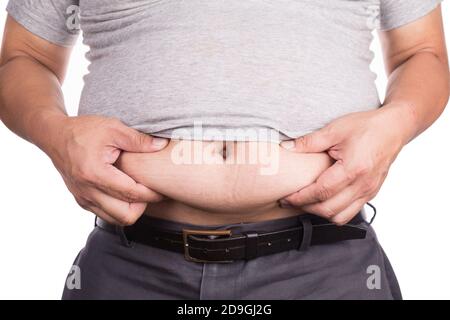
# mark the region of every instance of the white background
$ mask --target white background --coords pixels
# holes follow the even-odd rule
[[[66,276],[78,251],[83,247],[87,236],[93,227],[93,216],[78,207],[50,160],[37,148],[14,135],[0,123],[0,299],[60,299]],[[450,109],[444,114],[429,130],[406,147],[399,156],[377,198],[372,201],[378,208],[379,213],[374,225],[380,241],[388,255],[396,272],[406,299],[450,299],[450,212],[449,208],[450,156],[449,146],[450,130]],[[87,62],[84,58],[85,48],[80,41],[74,51],[64,88],[67,109],[71,115],[75,115],[82,86],[82,77],[87,71]],[[379,75],[377,85],[382,98],[386,82],[378,40],[372,45],[376,55],[372,68]],[[450,34],[450,15],[449,4],[444,2],[443,10],[447,34]],[[0,25],[4,26],[6,1],[0,1]]]

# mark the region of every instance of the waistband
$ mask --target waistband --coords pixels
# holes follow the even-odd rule
[[[181,232],[184,229],[211,230],[221,230],[228,229],[238,233],[255,231],[262,232],[270,232],[294,227],[298,226],[299,222],[304,219],[308,219],[313,223],[329,223],[327,220],[312,214],[301,214],[299,215],[285,218],[261,221],[253,222],[244,222],[227,224],[207,225],[198,225],[182,222],[173,221],[149,216],[145,215],[140,218],[137,223],[143,226],[148,225],[149,227]],[[366,218],[367,214],[364,208],[347,224],[352,225],[358,225],[364,222],[367,222]]]
[[[347,240],[365,239],[367,228],[361,224],[365,223],[364,212],[361,212],[346,225],[339,227],[325,219],[309,214],[302,214],[291,217],[258,222],[247,222],[228,224],[201,226],[186,223],[182,223],[143,215],[134,225],[126,227],[114,226],[101,219],[96,220],[96,226],[102,229],[119,235],[124,246],[133,247],[134,243],[138,243],[180,253],[184,253],[186,260],[194,262],[225,262],[229,263],[243,259],[248,260],[263,256],[293,249],[304,251],[314,245],[327,244]]]

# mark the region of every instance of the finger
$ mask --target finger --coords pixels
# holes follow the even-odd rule
[[[96,189],[92,189],[91,192],[92,202],[110,217],[117,221],[121,225],[126,226],[134,224],[138,220],[145,210],[147,206],[147,203],[128,203],[124,201],[119,200],[108,195]]]
[[[324,171],[317,181],[293,194],[283,199],[295,206],[303,206],[309,204],[326,201],[338,193],[351,184],[352,184],[353,180],[348,173],[341,161],[337,161],[331,167]]]
[[[337,143],[334,138],[330,133],[329,127],[325,127],[319,130],[303,136],[294,140],[286,141],[282,142],[281,145],[284,148],[291,151],[309,153],[316,153],[325,151],[333,147]]]
[[[93,203],[85,199],[80,198],[76,196],[74,196],[74,197],[76,201],[80,207],[87,211],[91,211],[90,208],[90,207],[94,206]]]
[[[109,195],[120,200],[131,203],[146,202],[155,203],[163,200],[164,196],[150,189],[143,185],[136,182],[130,177],[112,165],[108,165],[105,170],[99,171],[97,174],[95,187],[97,187],[104,192]]]
[[[76,202],[80,205],[79,206],[85,210],[93,213],[98,217],[106,221],[111,224],[117,225],[120,223],[119,222],[111,217],[102,210],[99,208],[95,207],[95,205],[90,201],[81,198],[75,197]]]
[[[363,196],[361,189],[356,185],[351,185],[346,188],[337,194],[326,201],[308,205],[302,206],[301,209],[305,211],[322,217],[326,219],[330,219],[337,215],[343,211],[351,205],[357,200]]]
[[[97,217],[102,219],[110,224],[117,225],[121,225],[121,223],[115,219],[110,216],[105,212],[99,208],[92,206],[87,210],[95,214]]]
[[[358,200],[354,202],[348,207],[341,212],[329,220],[339,226],[340,226],[344,225],[351,221],[361,210],[365,204],[366,203],[366,199],[358,199]]]
[[[117,129],[116,135],[113,137],[116,144],[115,146],[122,150],[130,152],[155,152],[161,150],[165,148],[169,142],[169,140],[164,138],[156,137],[151,136],[140,132],[124,125],[120,125]]]

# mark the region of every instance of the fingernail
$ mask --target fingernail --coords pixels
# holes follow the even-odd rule
[[[295,148],[295,142],[292,140],[288,140],[290,141],[284,141],[281,143],[281,147],[282,147],[287,150],[291,150]]]
[[[279,200],[278,203],[280,208],[293,208],[293,207],[288,201],[284,200]]]
[[[168,144],[168,139],[164,138],[157,137],[153,137],[152,142],[153,145],[157,147],[162,147]]]

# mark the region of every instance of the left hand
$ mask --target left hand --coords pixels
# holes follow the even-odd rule
[[[390,167],[405,143],[404,134],[401,127],[402,119],[386,106],[376,110],[349,114],[338,119],[321,129],[292,141],[283,142],[282,146],[289,150],[296,152],[315,153],[326,152],[336,161],[331,167],[324,171],[314,183],[285,198],[280,200],[281,206],[293,206],[313,214],[321,216],[338,225],[343,225],[347,223],[359,212],[366,202],[375,197],[386,177]]]

